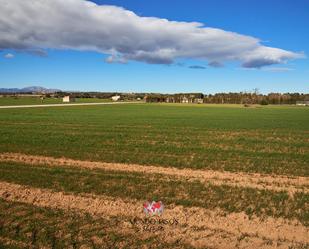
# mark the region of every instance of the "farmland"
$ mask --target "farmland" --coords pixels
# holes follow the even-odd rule
[[[309,170],[309,108],[292,106],[252,106],[247,108],[238,105],[129,104],[108,106],[89,106],[0,110],[0,244],[20,249],[26,246],[57,248],[255,248],[308,248],[309,202],[308,184]],[[163,225],[163,230],[150,232],[131,221],[135,218],[144,219],[142,205],[147,200],[160,200],[166,205],[162,218],[178,220],[176,225]]]
[[[19,105],[32,105],[51,104],[61,104],[63,103],[62,98],[47,98],[41,99],[38,97],[0,97],[0,106]],[[107,102],[112,101],[108,99],[90,98],[77,98],[75,103],[94,103]]]

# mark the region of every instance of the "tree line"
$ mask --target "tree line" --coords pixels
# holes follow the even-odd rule
[[[223,93],[209,94],[195,93],[173,94],[152,94],[146,95],[146,102],[161,102],[184,103],[202,103],[225,104],[259,104],[263,105],[274,104],[296,104],[297,101],[309,101],[309,94],[297,93],[276,93],[262,94],[255,92],[251,93],[243,92],[235,93],[232,92],[228,93]]]
[[[240,92],[218,93],[214,94],[192,93],[163,94],[159,93],[131,93],[109,92],[67,92],[43,93],[22,93],[31,95],[32,94],[36,96],[40,95],[47,98],[51,97],[56,98],[61,98],[68,95],[77,98],[94,98],[109,99],[113,96],[117,95],[121,96],[121,100],[144,100],[147,102],[156,102],[179,103],[202,103],[225,104],[259,104],[263,105],[272,104],[295,104],[299,101],[309,101],[309,93],[276,93],[262,94],[255,90],[252,92]],[[21,95],[20,93],[0,93],[1,96],[13,96],[17,97]]]

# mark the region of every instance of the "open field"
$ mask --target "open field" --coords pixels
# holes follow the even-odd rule
[[[225,248],[309,248],[309,216],[309,108],[290,106],[244,107],[233,105],[225,106],[221,105],[126,104],[107,106],[88,106],[24,109],[0,109],[0,245],[10,248]],[[143,203],[148,200],[160,200],[166,205],[162,216],[149,219],[143,214]]]
[[[22,105],[33,105],[52,104],[63,104],[62,99],[63,98],[46,98],[42,100],[38,97],[16,97],[18,98],[10,97],[0,97],[0,106]],[[112,100],[108,99],[90,98],[76,98],[76,103],[94,103],[109,102]]]
[[[218,170],[284,174],[291,175],[308,176],[309,148],[309,108],[301,107],[268,107],[264,108],[214,107],[200,105],[192,106],[180,105],[130,104],[132,105],[44,108],[4,110],[0,110],[0,151],[24,153],[32,155],[39,155],[96,161],[127,163],[133,163],[145,165],[173,166],[179,168],[209,169]]]

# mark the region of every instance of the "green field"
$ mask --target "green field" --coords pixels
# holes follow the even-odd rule
[[[36,162],[8,161],[0,160],[0,184],[3,183],[68,194],[78,197],[112,198],[131,201],[140,205],[141,209],[136,215],[142,213],[142,204],[147,200],[161,200],[168,210],[176,206],[182,208],[181,214],[186,215],[187,209],[210,210],[219,210],[215,217],[221,218],[230,215],[245,214],[245,231],[240,227],[234,234],[225,230],[225,226],[214,229],[188,222],[177,227],[182,235],[182,239],[166,239],[164,233],[152,233],[139,231],[126,227],[122,230],[118,226],[133,217],[108,215],[95,216],[85,212],[52,208],[49,203],[45,208],[32,201],[25,201],[23,194],[16,193],[21,202],[9,200],[11,193],[6,191],[0,198],[0,248],[176,248],[196,248],[195,240],[201,231],[207,235],[202,248],[224,248],[228,245],[237,248],[257,248],[256,241],[271,248],[278,246],[285,248],[308,248],[309,244],[304,237],[297,242],[283,238],[277,239],[254,233],[254,227],[260,225],[266,227],[272,223],[263,223],[265,219],[271,218],[280,224],[275,229],[297,223],[296,228],[307,229],[309,225],[309,205],[308,182],[301,185],[297,192],[290,192],[295,186],[291,183],[284,183],[285,175],[298,181],[309,176],[309,108],[292,106],[252,106],[248,108],[237,105],[133,104],[116,105],[48,107],[44,108],[0,109],[0,153],[16,153],[92,161],[138,164],[146,166],[163,166],[163,170],[173,167],[180,169],[201,170],[213,170],[225,173],[261,173],[268,177],[281,177],[283,181],[271,183],[268,190],[261,181],[259,188],[254,185],[242,186],[241,177],[219,184],[165,174],[114,170],[112,165],[110,169],[92,169],[61,164],[47,164]],[[260,219],[253,227],[248,223],[251,219]],[[275,188],[282,186],[286,189],[280,190]],[[183,233],[190,230],[190,235]]]
[[[175,166],[181,168],[209,169],[298,175],[308,176],[309,154],[309,108],[295,107],[265,107],[261,108],[225,107],[212,107],[201,105],[192,106],[188,105],[130,104],[132,105],[47,108],[32,109],[0,110],[0,151],[15,152],[81,159],[96,161],[131,163],[150,165]]]
[[[0,97],[0,106],[17,105],[32,105],[51,104],[62,104],[62,98],[46,98],[42,100],[38,97]],[[112,101],[109,99],[89,98],[76,98],[76,102],[74,103],[93,103],[108,102]]]

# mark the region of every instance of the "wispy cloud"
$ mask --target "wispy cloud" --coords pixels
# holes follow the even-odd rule
[[[209,61],[208,65],[215,68],[219,68],[224,66],[222,63],[214,61],[210,62]]]
[[[9,59],[11,59],[15,57],[15,55],[10,53],[8,53],[4,55],[4,58]]]
[[[198,65],[192,65],[194,66],[189,66],[190,69],[206,69],[206,67]]]
[[[287,72],[294,71],[295,70],[294,68],[286,67],[276,67],[271,66],[271,67],[255,68],[237,68],[241,70],[252,71],[257,71],[274,72],[274,73]]]
[[[262,69],[263,71],[274,72],[285,72],[294,71],[294,70],[293,68],[283,67],[267,67]]]
[[[127,60],[121,56],[119,55],[114,54],[109,56],[105,59],[105,63],[106,62],[111,64],[112,63],[117,63],[126,64],[127,62]]]
[[[18,51],[42,51],[42,49],[52,49],[88,51],[94,51],[109,55],[107,62],[118,62],[123,63],[129,60],[133,60],[155,64],[172,64],[179,59],[196,59],[207,60],[211,66],[220,66],[227,61],[239,61],[244,68],[257,68],[274,64],[280,64],[292,59],[303,58],[303,54],[276,48],[264,46],[259,39],[249,36],[214,28],[208,27],[196,22],[180,22],[152,17],[141,17],[132,12],[119,7],[104,5],[98,5],[92,2],[83,0],[34,0],[30,1],[10,0],[0,0],[0,50],[11,49]]]

